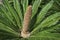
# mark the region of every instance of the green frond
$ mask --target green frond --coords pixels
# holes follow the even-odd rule
[[[36,24],[40,22],[45,16],[49,10],[49,8],[50,10],[54,2],[53,0],[52,0],[46,5],[45,6],[40,12],[37,17],[37,19]]]
[[[25,13],[28,6],[28,0],[21,0],[21,2],[23,9],[23,13]]]
[[[3,14],[13,23],[16,27],[16,25],[13,20],[13,19],[10,15],[12,14],[8,12],[4,6],[0,6],[0,8],[3,13],[1,14]]]
[[[60,36],[59,33],[53,33],[45,32],[41,32],[39,33],[35,34],[37,35],[32,35],[30,39],[31,40],[31,39],[35,40],[39,39],[37,40],[60,40]]]
[[[21,7],[19,1],[20,0],[13,0],[14,7],[18,14],[20,19],[21,19],[21,23],[23,20],[23,16],[21,10],[22,12]]]
[[[34,4],[33,2],[32,11],[32,17],[37,13],[38,9],[38,8],[40,5],[42,0],[35,0]]]
[[[0,19],[0,23],[2,23],[7,26],[13,29],[13,30],[18,31],[18,27],[17,27],[14,25],[13,24],[9,19],[4,16],[3,18],[1,14]]]
[[[7,8],[7,9],[12,15],[15,19],[19,28],[21,28],[20,20],[16,12],[13,8],[9,3],[8,0],[4,0],[4,2],[3,2],[5,7]]]
[[[13,34],[18,37],[19,33],[15,32],[14,30],[7,26],[1,23],[0,24],[0,30],[3,30]]]
[[[49,31],[47,32],[54,31],[54,29],[59,29],[60,28],[60,24],[56,24],[58,25],[52,26],[48,29],[43,31]]]
[[[48,17],[39,25],[35,28],[34,29],[32,32],[32,33],[35,32],[35,31],[41,29],[39,28],[49,27],[56,24],[60,19],[60,12],[56,13]]]

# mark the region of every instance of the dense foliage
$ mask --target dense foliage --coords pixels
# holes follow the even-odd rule
[[[3,0],[3,2],[4,3],[0,4],[0,40],[60,40],[60,30],[59,32],[60,28],[60,0]],[[24,19],[24,15],[27,9],[27,7],[30,5],[32,5],[32,14],[30,23],[29,28],[29,30],[31,34],[29,38],[22,38],[21,35],[20,35],[23,24]]]

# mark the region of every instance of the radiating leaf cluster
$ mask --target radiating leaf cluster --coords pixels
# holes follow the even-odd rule
[[[53,6],[54,5],[54,0],[52,0],[45,5],[44,5],[44,7],[39,7],[42,6],[41,2],[42,3],[42,0],[32,0],[33,3],[32,3],[32,16],[31,16],[31,22],[29,26],[30,27],[29,29],[32,30],[30,32],[31,33],[31,36],[28,38],[25,39],[25,38],[23,38],[20,36],[20,32],[23,25],[23,20],[24,20],[24,13],[26,12],[26,10],[29,5],[29,0],[3,0],[3,4],[0,4],[0,38],[1,40],[12,40],[13,39],[13,40],[60,40],[60,33],[55,33],[51,31],[54,31],[56,29],[60,28],[60,22],[59,21],[60,21],[60,11],[59,12],[57,11],[55,12],[52,10],[53,12],[50,12],[52,8],[54,9],[53,7],[55,6]],[[55,0],[55,2],[57,2],[58,5],[60,6],[59,4],[60,4],[57,0]],[[47,14],[51,13],[52,14],[46,17]],[[41,8],[40,10],[39,8]],[[32,21],[34,21],[34,23]],[[34,18],[35,18],[35,19]],[[35,21],[34,21],[35,20]],[[32,25],[33,25],[33,26]],[[32,29],[31,29],[32,28]]]

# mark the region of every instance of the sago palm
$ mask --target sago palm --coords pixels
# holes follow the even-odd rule
[[[54,12],[50,15],[46,17],[46,15],[47,15],[49,11],[52,7],[54,3],[54,1],[52,0],[41,9],[39,9],[39,6],[42,6],[40,5],[42,1],[43,0],[34,0],[33,4],[28,4],[30,3],[29,0],[10,0],[12,1],[6,0],[1,1],[4,2],[0,4],[0,40],[60,40],[60,33],[58,33],[54,32],[54,30],[59,28],[60,26],[59,22],[60,18],[60,12],[58,12],[54,13]]]

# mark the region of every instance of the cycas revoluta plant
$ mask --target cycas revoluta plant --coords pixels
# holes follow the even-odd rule
[[[52,0],[47,4],[40,10],[38,10],[39,7],[42,1],[43,0],[35,0],[33,4],[31,5],[30,6],[28,0],[13,0],[11,1],[7,0],[3,0],[3,2],[0,6],[0,40],[60,40],[60,33],[51,32],[54,31],[56,28],[57,30],[60,26],[60,24],[58,23],[60,19],[60,12],[53,13],[50,15],[46,17],[46,14],[48,14],[49,10],[52,8],[54,1]]]

